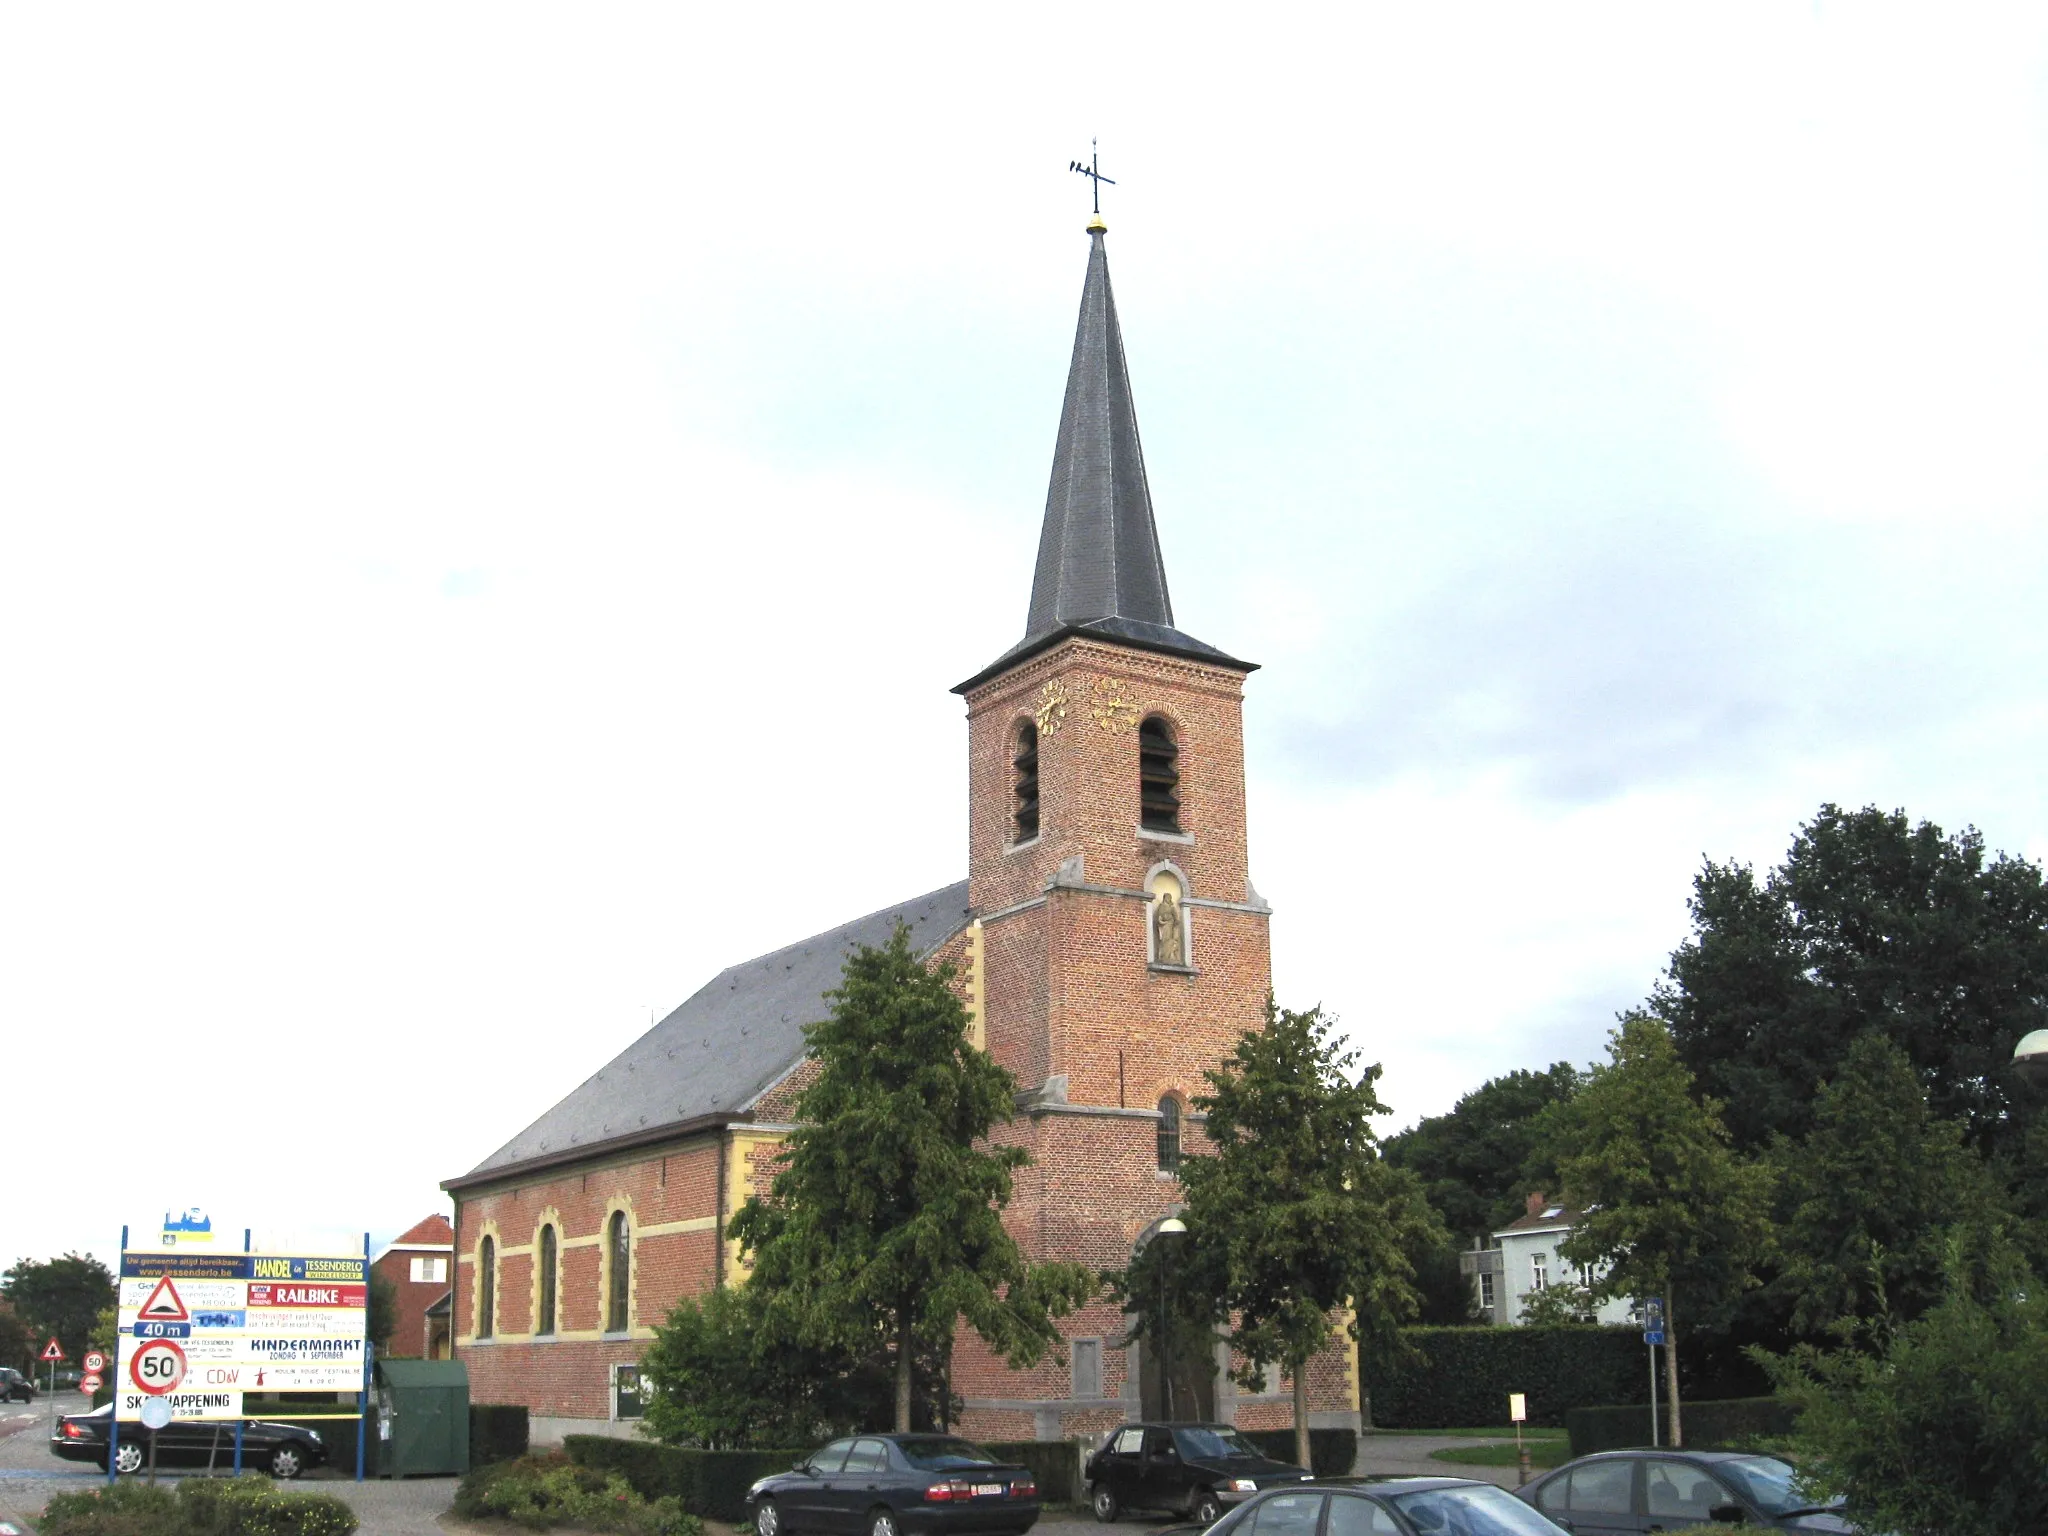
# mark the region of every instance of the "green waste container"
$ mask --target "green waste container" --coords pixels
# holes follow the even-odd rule
[[[461,1361],[377,1360],[375,1370],[378,1445],[376,1463],[378,1476],[459,1475],[469,1470],[469,1392],[466,1368]]]

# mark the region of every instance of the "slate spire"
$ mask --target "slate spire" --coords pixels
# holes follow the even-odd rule
[[[1120,328],[1105,252],[1105,228],[1098,216],[1089,226],[1091,247],[1055,453],[1027,621],[1027,638],[1072,624],[1117,617],[1170,627],[1174,621],[1154,520]]]
[[[1106,227],[1098,214],[1088,225],[1091,246],[1035,569],[1024,640],[953,691],[965,692],[1070,634],[1082,634],[1250,670],[1255,668],[1175,629],[1104,244]]]

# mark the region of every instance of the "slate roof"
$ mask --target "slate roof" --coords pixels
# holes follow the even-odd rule
[[[1108,271],[1102,225],[1090,225],[1091,246],[1023,641],[953,691],[965,692],[1068,635],[1086,634],[1253,671],[1253,667],[1176,629],[1154,519],[1118,318]]]
[[[580,1160],[595,1152],[659,1139],[687,1125],[745,1118],[748,1111],[803,1055],[803,1027],[824,1015],[823,993],[837,985],[850,946],[885,943],[899,918],[910,925],[915,949],[927,953],[967,924],[969,913],[966,881],[882,909],[720,973],[558,1104],[462,1177],[443,1185],[455,1189],[518,1169]]]
[[[1567,1230],[1577,1225],[1581,1213],[1556,1201],[1538,1211],[1525,1214],[1491,1234],[1497,1237],[1505,1234],[1540,1231]]]

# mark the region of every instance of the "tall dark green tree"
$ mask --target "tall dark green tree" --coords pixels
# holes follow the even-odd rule
[[[1535,1126],[1542,1111],[1574,1094],[1583,1080],[1579,1069],[1561,1061],[1542,1071],[1516,1070],[1490,1080],[1460,1098],[1447,1114],[1422,1118],[1414,1126],[1386,1140],[1386,1161],[1414,1172],[1455,1240],[1465,1245],[1487,1236],[1524,1214],[1527,1191],[1554,1183],[1555,1169],[1547,1166]]]
[[[1883,1309],[1902,1322],[1919,1316],[1943,1295],[1945,1257],[1954,1228],[1983,1229],[1998,1218],[1999,1194],[1983,1162],[1963,1146],[1960,1125],[1931,1115],[1912,1064],[1890,1037],[1873,1031],[1853,1041],[1835,1078],[1823,1086],[1816,1100],[1814,1128],[1802,1143],[1779,1142],[1770,1159],[1778,1169],[1777,1288],[1790,1306],[1794,1329],[1816,1334],[1845,1319],[1872,1319]]]
[[[969,1039],[967,1014],[951,987],[951,967],[929,968],[911,951],[908,928],[900,924],[887,946],[861,946],[848,958],[827,1019],[805,1030],[818,1075],[797,1101],[799,1121],[768,1199],[750,1198],[729,1224],[753,1267],[771,1325],[812,1346],[862,1355],[878,1341],[888,1348],[895,1372],[895,1428],[912,1428],[913,1367],[919,1344],[940,1345],[962,1318],[1013,1366],[1035,1363],[1058,1337],[1053,1321],[1094,1294],[1097,1280],[1077,1264],[1030,1264],[1001,1223],[1015,1171],[1029,1160],[1021,1149],[987,1144],[990,1131],[1012,1117],[1016,1081]]]
[[[73,1253],[45,1261],[22,1259],[0,1276],[0,1291],[34,1335],[37,1350],[53,1335],[59,1340],[69,1359],[76,1361],[84,1352],[99,1311],[117,1302],[117,1285],[109,1268],[95,1257]]]
[[[1696,879],[1690,904],[1695,932],[1678,950],[1649,1008],[1666,1022],[1702,1093],[1722,1101],[1737,1148],[1758,1151],[1779,1134],[1798,1142],[1812,1128],[1817,1087],[1837,1075],[1853,1041],[1873,1031],[1889,1036],[1910,1058],[1936,1118],[1955,1122],[1978,1152],[1999,1151],[2025,1134],[2005,1065],[2018,1038],[2048,1023],[2048,891],[2038,864],[2001,854],[1989,855],[1974,828],[1946,836],[1938,826],[1872,807],[1850,812],[1830,803],[1800,829],[1783,864],[1759,879],[1747,865],[1708,863]]]
[[[1235,1319],[1231,1332],[1244,1384],[1256,1386],[1267,1365],[1280,1364],[1293,1380],[1298,1461],[1309,1465],[1305,1394],[1306,1364],[1333,1339],[1333,1316],[1349,1307],[1351,1336],[1370,1346],[1385,1346],[1416,1309],[1414,1257],[1444,1244],[1443,1228],[1413,1175],[1381,1158],[1372,1119],[1388,1112],[1375,1093],[1380,1066],[1358,1067],[1358,1053],[1344,1049],[1319,1009],[1285,1011],[1269,999],[1266,1026],[1241,1036],[1230,1058],[1206,1074],[1210,1090],[1197,1099],[1213,1151],[1182,1158],[1189,1235],[1203,1273],[1214,1277],[1221,1308]]]

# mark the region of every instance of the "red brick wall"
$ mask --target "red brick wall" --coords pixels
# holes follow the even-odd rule
[[[708,1290],[717,1272],[719,1137],[708,1135],[654,1151],[639,1160],[554,1175],[458,1199],[455,1322],[458,1355],[468,1365],[474,1402],[524,1403],[535,1415],[604,1418],[610,1414],[610,1364],[636,1362],[646,1340],[679,1298]],[[628,1209],[634,1235],[628,1335],[601,1337],[606,1319],[604,1236],[610,1211]],[[556,1223],[559,1260],[556,1337],[532,1339],[535,1251],[543,1219]],[[478,1247],[485,1230],[494,1228],[499,1247],[496,1330],[491,1340],[475,1339]],[[660,1230],[684,1222],[702,1224],[692,1231]]]
[[[425,1309],[447,1291],[452,1283],[452,1253],[427,1254],[399,1249],[385,1255],[372,1266],[394,1286],[397,1294],[396,1323],[384,1355],[393,1358],[420,1358],[425,1350]],[[445,1261],[451,1278],[437,1282],[415,1282],[411,1280],[411,1261],[416,1257],[438,1257]]]

